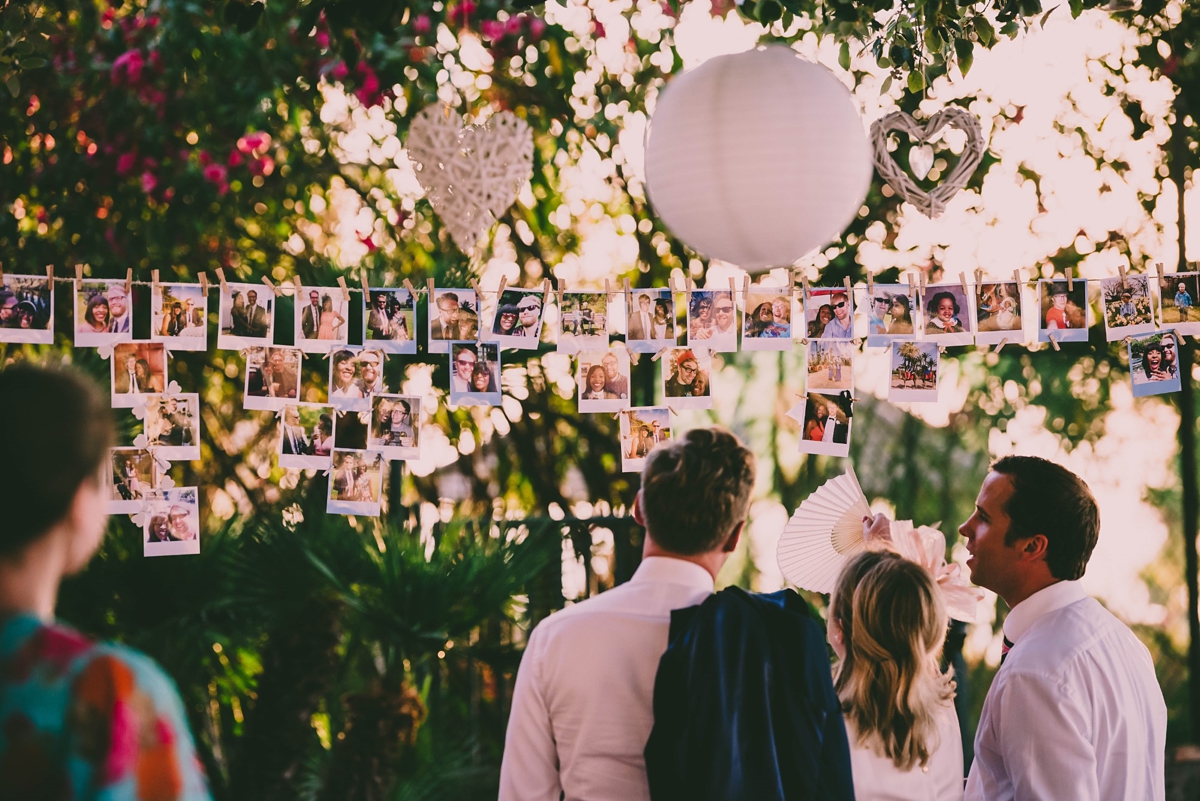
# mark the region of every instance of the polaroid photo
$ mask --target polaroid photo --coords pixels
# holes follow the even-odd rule
[[[737,312],[734,293],[729,290],[693,290],[688,293],[687,320],[689,346],[702,347],[710,352],[735,352],[738,348],[738,337]]]
[[[620,347],[602,351],[583,351],[578,354],[577,367],[578,406],[581,413],[612,412],[630,408],[630,361],[628,352]]]
[[[5,274],[0,279],[0,342],[40,344],[53,344],[54,339],[53,324],[53,280],[47,276],[37,276]]]
[[[366,450],[368,445],[370,416],[369,411],[358,412],[335,410],[334,433],[334,449],[349,450]]]
[[[537,348],[540,340],[545,294],[542,290],[525,290],[508,288],[504,291],[499,298],[490,335],[486,341],[495,342],[503,348],[523,349],[528,350]]]
[[[328,394],[329,402],[341,410],[366,411],[370,409],[370,395],[388,392],[384,382],[383,366],[385,353],[373,345],[369,347],[340,347],[329,353],[329,375]]]
[[[219,304],[218,349],[239,350],[259,346],[273,345],[275,300],[273,292],[262,284],[229,283],[221,287]]]
[[[307,353],[327,353],[334,347],[348,343],[348,326],[349,304],[348,293],[337,287],[302,286],[296,299],[294,321],[294,346]]]
[[[924,335],[921,339],[934,341],[943,346],[969,345],[974,342],[975,322],[971,296],[962,284],[951,283],[929,284],[922,294],[925,316]]]
[[[207,296],[199,284],[168,283],[152,286],[151,311],[151,341],[165,343],[171,350],[188,351],[207,351],[207,323],[208,317]]]
[[[105,484],[105,510],[107,514],[136,514],[142,510],[144,500],[150,491],[158,489],[162,471],[152,450],[148,448],[128,447],[116,447],[109,450],[109,461]]]
[[[405,354],[415,354],[417,350],[415,331],[415,299],[410,291],[404,288],[371,288],[364,300],[367,305],[363,313],[364,332],[363,341],[365,345],[390,353]]]
[[[667,442],[671,439],[671,410],[665,406],[632,408],[620,414],[620,442],[623,472],[640,472],[644,467],[645,461],[651,450],[660,444]]]
[[[977,314],[976,343],[980,345],[998,344],[1003,341],[1016,344],[1024,340],[1022,316],[1021,287],[1016,282],[986,281],[975,287],[975,293]]]
[[[799,453],[846,457],[849,453],[849,440],[853,414],[852,392],[845,391],[835,394],[808,393],[805,401]]]
[[[806,390],[837,393],[843,390],[853,391],[853,358],[857,350],[852,342],[833,340],[819,340],[809,340],[807,347],[807,367]]]
[[[382,484],[383,457],[381,453],[362,450],[346,450],[334,448],[326,511],[331,514],[379,516]]]
[[[1109,342],[1120,340],[1127,336],[1135,336],[1157,331],[1152,300],[1150,276],[1142,274],[1128,274],[1123,278],[1100,279],[1101,304],[1105,322],[1106,337]]]
[[[853,316],[854,309],[852,292],[848,294],[843,287],[827,288],[814,288],[810,287],[804,299],[805,320],[806,328],[805,335],[807,339],[822,339],[849,340],[853,339]],[[880,291],[883,287],[876,283],[875,290]]]
[[[909,284],[886,284],[874,283],[873,292],[869,292],[867,314],[867,344],[872,347],[886,347],[895,341],[914,341],[919,327],[919,308],[912,297]],[[818,327],[821,321],[826,315],[821,313],[818,318]]]
[[[299,402],[299,385],[302,363],[302,350],[290,347],[252,347],[247,350],[243,408],[250,410],[264,410],[281,411],[286,404]]]
[[[1162,280],[1158,282],[1159,300],[1158,306],[1160,323],[1164,326],[1169,326],[1179,333],[1185,335],[1200,336],[1200,272],[1184,272],[1164,274]]]
[[[560,323],[560,334],[556,349],[560,352],[574,354],[584,351],[607,349],[609,344],[608,323],[608,295],[603,292],[563,292],[561,296]]]
[[[429,310],[428,337],[429,353],[450,353],[450,342],[476,342],[479,337],[479,328],[481,320],[479,299],[473,289],[435,289]]]
[[[76,281],[75,319],[76,323],[74,343],[76,347],[97,347],[111,345],[132,340],[132,304],[125,280],[119,280],[90,280]]]
[[[779,351],[790,350],[792,345],[791,309],[792,303],[791,289],[784,287],[765,287],[751,286],[747,295],[743,319],[742,349],[749,351]]]
[[[672,348],[659,359],[662,366],[664,405],[677,410],[688,409],[712,409],[711,382],[712,360],[709,352],[701,348]]]
[[[200,554],[198,491],[197,487],[183,487],[149,491],[140,513],[143,519],[144,541],[144,557],[150,557]]]
[[[676,343],[675,321],[676,315],[674,296],[670,289],[636,289],[631,291],[632,301],[632,308],[627,311],[626,344],[630,351],[636,353],[656,353],[665,348],[675,347]]]
[[[285,406],[280,416],[279,467],[289,469],[329,469],[334,440],[334,407],[325,404],[298,403]]]
[[[386,460],[404,460],[421,458],[419,445],[421,397],[389,394],[373,396],[367,448],[372,451],[382,453]]]
[[[146,395],[163,393],[168,386],[166,346],[161,342],[139,342],[122,342],[114,346],[110,362],[111,392],[111,407],[116,408],[131,408],[143,405]]]
[[[1073,279],[1073,289],[1067,279],[1059,280],[1039,280],[1039,300],[1040,312],[1038,338],[1038,342],[1049,342],[1052,338],[1059,342],[1086,342],[1088,338],[1087,321],[1087,281],[1083,279]]]
[[[1179,350],[1178,335],[1173,331],[1168,330],[1146,335],[1131,335],[1128,345],[1128,350],[1133,396],[1140,397],[1176,392],[1181,390],[1181,377],[1178,358]]]
[[[895,343],[891,346],[890,375],[888,398],[889,402],[936,402],[938,398],[938,386],[940,367],[940,347],[937,341]]]
[[[455,343],[450,354],[450,383],[449,404],[457,406],[495,406],[501,404],[500,361],[500,351],[497,343]]]
[[[200,459],[200,426],[199,395],[195,393],[178,394],[159,394],[145,396],[145,403],[141,415],[147,446],[155,450],[157,456],[170,461],[194,461]]]

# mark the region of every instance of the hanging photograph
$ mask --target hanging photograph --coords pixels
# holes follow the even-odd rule
[[[1120,340],[1127,336],[1149,333],[1156,330],[1149,275],[1128,274],[1123,278],[1100,279],[1101,305],[1104,314],[1106,337],[1109,342]]]
[[[663,392],[665,405],[677,410],[688,409],[712,409],[711,384],[711,355],[705,349],[672,348],[660,360],[663,379]]]
[[[1166,273],[1158,284],[1159,294],[1159,318],[1162,326],[1169,326],[1180,334],[1187,335],[1200,336],[1200,296],[1200,272],[1184,272],[1182,273]]]
[[[131,305],[125,280],[76,280],[75,327],[74,343],[76,347],[96,347],[112,345],[132,339]]]
[[[781,351],[790,350],[792,345],[791,312],[791,291],[785,287],[765,287],[751,286],[747,295],[743,319],[742,349],[749,351]]]
[[[873,347],[885,347],[896,341],[914,341],[918,330],[919,310],[910,292],[910,284],[885,284],[875,283],[869,297],[867,336],[867,345]]]
[[[52,344],[54,340],[53,329],[53,281],[47,276],[37,276],[5,274],[0,279],[0,342],[40,344]]]
[[[936,402],[938,397],[938,384],[940,364],[940,349],[938,343],[925,341],[896,343],[891,346],[891,366],[888,396],[889,402]]]
[[[849,439],[853,413],[851,392],[845,391],[835,394],[807,393],[804,411],[799,451],[803,453],[844,457],[849,455]]]
[[[943,346],[968,345],[974,343],[973,311],[971,307],[971,299],[962,284],[943,283],[929,285],[922,295],[925,315],[924,335],[923,339],[934,341]]]
[[[194,461],[200,459],[200,428],[199,395],[195,393],[146,395],[145,404],[141,414],[147,446],[155,450],[157,456],[170,461]]]
[[[608,295],[603,292],[565,292],[561,294],[562,304],[560,316],[560,334],[557,346],[559,352],[574,354],[584,350],[605,350],[609,345],[608,322]]]
[[[1178,336],[1170,330],[1159,333],[1131,336],[1128,345],[1128,352],[1133,395],[1139,397],[1177,392],[1181,390],[1181,378],[1178,359],[1179,348]]]
[[[372,397],[371,420],[366,448],[382,453],[386,460],[418,459],[420,455],[419,443],[421,398],[416,396],[392,395],[377,395]]]
[[[279,467],[289,469],[328,469],[331,464],[331,455],[334,441],[333,434],[335,409],[331,406],[322,404],[298,403],[286,405],[283,409],[280,420]]]
[[[151,296],[151,341],[165,343],[171,350],[188,351],[203,351],[207,349],[207,297],[200,285],[192,284],[169,283],[153,285]]]
[[[302,350],[289,347],[252,347],[247,350],[246,357],[244,408],[250,410],[264,410],[281,411],[286,404],[298,402],[299,384],[302,361]]]
[[[364,328],[363,344],[391,353],[415,354],[417,350],[415,331],[415,298],[407,288],[371,288],[363,316]]]
[[[480,317],[479,299],[473,289],[435,289],[429,312],[429,332],[428,341],[430,353],[450,353],[450,342],[474,342],[478,340]]]
[[[496,342],[502,348],[527,349],[537,349],[541,334],[544,294],[543,290],[525,290],[508,288],[504,291],[499,299],[491,331],[488,341]]]
[[[341,410],[367,411],[370,407],[369,396],[387,391],[384,381],[383,367],[384,353],[373,345],[369,347],[340,347],[329,354],[329,402]]]
[[[125,342],[115,345],[110,360],[111,390],[111,404],[113,408],[132,408],[143,404],[145,395],[165,392],[168,383],[167,374],[167,356],[164,344],[160,342]]]
[[[144,530],[144,557],[184,555],[195,555],[200,553],[198,491],[195,487],[149,490],[141,512]]]
[[[734,294],[728,290],[692,290],[688,295],[688,345],[706,348],[709,352],[732,352],[738,350],[738,338],[737,313]]]
[[[824,340],[809,340],[807,347],[807,367],[806,390],[813,391],[830,391],[853,390],[853,359],[856,349],[852,342]]]
[[[674,347],[676,343],[675,321],[676,315],[673,293],[668,289],[636,289],[631,291],[632,301],[632,308],[627,311],[626,343],[629,350],[635,353],[656,353],[664,348]]]
[[[671,439],[671,416],[670,409],[664,406],[658,407],[638,407],[624,411],[620,416],[620,440],[623,472],[640,472],[644,467],[646,459],[652,449]]]
[[[615,348],[605,351],[583,351],[577,357],[577,373],[578,405],[580,413],[611,412],[629,408],[630,359],[625,349]]]
[[[274,293],[263,284],[252,284],[230,283],[221,287],[219,306],[218,348],[236,350],[273,344],[273,335],[275,300]]]
[[[382,484],[383,457],[381,453],[362,450],[346,450],[334,448],[326,511],[331,514],[358,515],[377,517],[380,512],[380,500]]]
[[[294,325],[294,345],[307,353],[328,353],[333,347],[348,343],[349,299],[340,287],[322,287],[302,286],[296,301]]]
[[[810,287],[804,300],[806,331],[806,339],[820,339],[849,340],[853,339],[853,296],[843,288],[814,288]],[[882,289],[877,283],[876,290]]]
[[[1087,324],[1087,281],[1082,279],[1073,279],[1073,289],[1067,279],[1061,280],[1039,280],[1039,300],[1040,310],[1038,342],[1049,342],[1052,338],[1059,342],[1086,342],[1088,337]]]
[[[1003,341],[1011,343],[1018,343],[1023,341],[1020,285],[1014,282],[984,282],[976,287],[976,304],[978,320],[975,342],[980,345],[998,344]]]
[[[334,421],[334,449],[349,450],[366,450],[368,445],[370,416],[368,411],[359,412],[336,410]]]
[[[456,343],[450,356],[450,383],[449,404],[456,405],[496,406],[501,403],[499,346],[494,343],[472,344]]]
[[[154,454],[149,448],[127,447],[114,447],[109,450],[109,460],[105,484],[105,511],[109,514],[137,514],[143,507],[143,501],[151,490],[157,489],[159,485],[160,469]]]

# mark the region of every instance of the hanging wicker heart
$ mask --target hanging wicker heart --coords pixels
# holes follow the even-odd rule
[[[923,124],[902,111],[893,112],[874,122],[871,128],[871,140],[876,168],[880,175],[902,199],[911,203],[922,213],[931,218],[940,216],[950,199],[966,185],[983,157],[986,145],[979,121],[964,108],[950,106],[936,113]],[[947,125],[962,131],[967,135],[967,143],[957,163],[940,184],[929,192],[922,190],[888,152],[888,137],[894,131],[905,132],[915,145],[926,145]]]
[[[410,124],[406,147],[418,181],[459,249],[469,254],[480,237],[515,201],[518,193],[532,173],[533,139],[528,124],[507,111],[494,115],[482,125],[465,127],[461,116],[442,103],[421,110]]]

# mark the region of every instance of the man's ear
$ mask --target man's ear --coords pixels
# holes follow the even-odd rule
[[[1045,561],[1048,545],[1048,538],[1043,534],[1037,534],[1027,537],[1018,539],[1018,546],[1021,560],[1029,562],[1040,561]]]
[[[727,553],[732,553],[737,547],[740,537],[745,525],[745,521],[740,521],[735,527],[722,547],[722,552]]]
[[[636,493],[633,505],[633,516],[636,523],[640,526],[645,527],[645,521],[642,509],[642,491],[640,490]]]

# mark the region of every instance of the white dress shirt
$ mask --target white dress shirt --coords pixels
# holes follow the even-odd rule
[[[646,558],[627,583],[549,616],[532,631],[517,675],[502,764],[499,797],[503,801],[645,801],[650,798],[643,752],[653,725],[652,699],[658,664],[668,645],[670,611],[699,604],[714,591],[714,582],[707,570],[687,561],[663,557]]]
[[[960,801],[963,797],[963,758],[961,734],[953,705],[948,703],[937,715],[938,741],[925,768],[918,765],[905,772],[896,767],[892,760],[875,751],[870,740],[864,745],[857,745],[857,734],[850,717],[846,716],[846,727],[849,740],[854,790],[857,801]]]
[[[1161,801],[1165,796],[1164,777],[1166,710],[1149,652],[1128,628],[1083,591],[1078,582],[1061,582],[1046,587],[1015,606],[1004,623],[1005,636],[1014,643],[992,684],[984,704],[975,742],[975,757],[964,797],[969,801],[1063,801],[1079,799],[1102,801]]]

